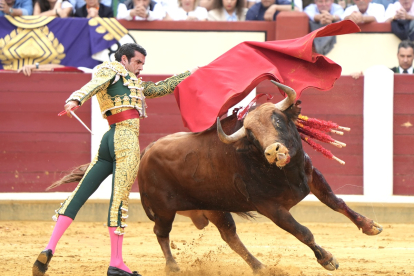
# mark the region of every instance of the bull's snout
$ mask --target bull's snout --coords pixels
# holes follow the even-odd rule
[[[290,158],[288,149],[283,145],[279,143],[275,143],[268,146],[265,150],[265,156],[269,163],[271,164],[276,163],[277,167],[282,167],[289,163],[290,162]]]

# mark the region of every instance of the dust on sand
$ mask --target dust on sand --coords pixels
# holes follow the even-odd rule
[[[352,224],[308,223],[304,224],[313,232],[316,242],[334,255],[339,263],[339,270],[331,272],[324,269],[318,264],[311,250],[292,236],[271,223],[244,222],[237,225],[238,234],[250,252],[268,267],[264,275],[275,276],[324,276],[333,275],[337,276],[388,275],[414,275],[414,224],[385,224],[383,233],[377,236],[366,236]],[[240,275],[249,276],[253,274],[247,264],[223,242],[217,230],[212,224],[199,232],[190,222],[176,222],[170,236],[173,247],[172,251],[181,269],[177,276],[236,276]],[[110,248],[108,231],[105,223],[86,223],[74,221],[58,245],[47,275],[105,275],[109,264]],[[54,226],[53,222],[2,222],[0,224],[0,253],[1,275],[31,275],[32,266],[37,256],[47,243]],[[165,261],[155,236],[152,231],[153,223],[130,223],[124,238],[124,261],[133,270],[138,270],[143,276],[152,276],[165,275],[164,268]]]

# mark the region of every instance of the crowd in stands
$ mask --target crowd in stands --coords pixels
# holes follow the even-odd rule
[[[166,20],[221,21],[274,21],[280,11],[303,11],[309,18],[309,25],[311,31],[341,20],[351,20],[360,25],[372,22],[389,22],[393,33],[402,40],[414,41],[414,0],[0,0],[0,16],[7,15],[17,16],[26,15],[38,15],[62,17],[77,17],[92,18],[97,16],[102,17],[114,17],[118,19],[143,21]],[[315,43],[315,48],[318,53],[327,54],[333,47],[336,41],[335,36],[325,38],[316,38]]]
[[[352,20],[358,24],[364,24],[372,22],[391,22],[393,32],[401,39],[414,39],[414,0],[336,0],[337,4],[332,0],[309,0],[100,0],[0,0],[0,16],[5,15],[19,16],[24,15],[38,15],[62,17],[83,17],[90,18],[98,16],[103,17],[114,17],[127,20],[197,20],[202,21],[206,20],[213,21],[275,20],[277,15],[281,11],[304,11],[309,17],[311,30],[335,22],[346,19]]]

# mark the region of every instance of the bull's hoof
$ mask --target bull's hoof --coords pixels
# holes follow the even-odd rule
[[[252,268],[253,269],[253,273],[255,274],[264,275],[266,271],[266,266],[262,264],[258,265]]]
[[[180,269],[177,263],[173,262],[175,263],[170,262],[172,263],[167,263],[166,268],[165,266],[165,271],[167,274],[171,273],[175,273],[180,271]]]
[[[367,235],[376,235],[380,234],[383,230],[383,227],[379,224],[373,221],[372,220],[372,225],[369,226],[371,227],[362,228],[363,233]]]
[[[320,264],[326,269],[330,271],[333,271],[339,268],[339,264],[335,258],[335,257],[331,256],[333,257],[328,261],[327,262],[319,261],[318,259],[318,263]]]

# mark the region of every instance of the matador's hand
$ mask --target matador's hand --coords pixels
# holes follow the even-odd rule
[[[71,118],[72,118],[72,116],[70,112],[73,108],[79,105],[79,102],[75,100],[72,100],[68,102],[64,107],[64,108],[66,111],[67,116]]]

